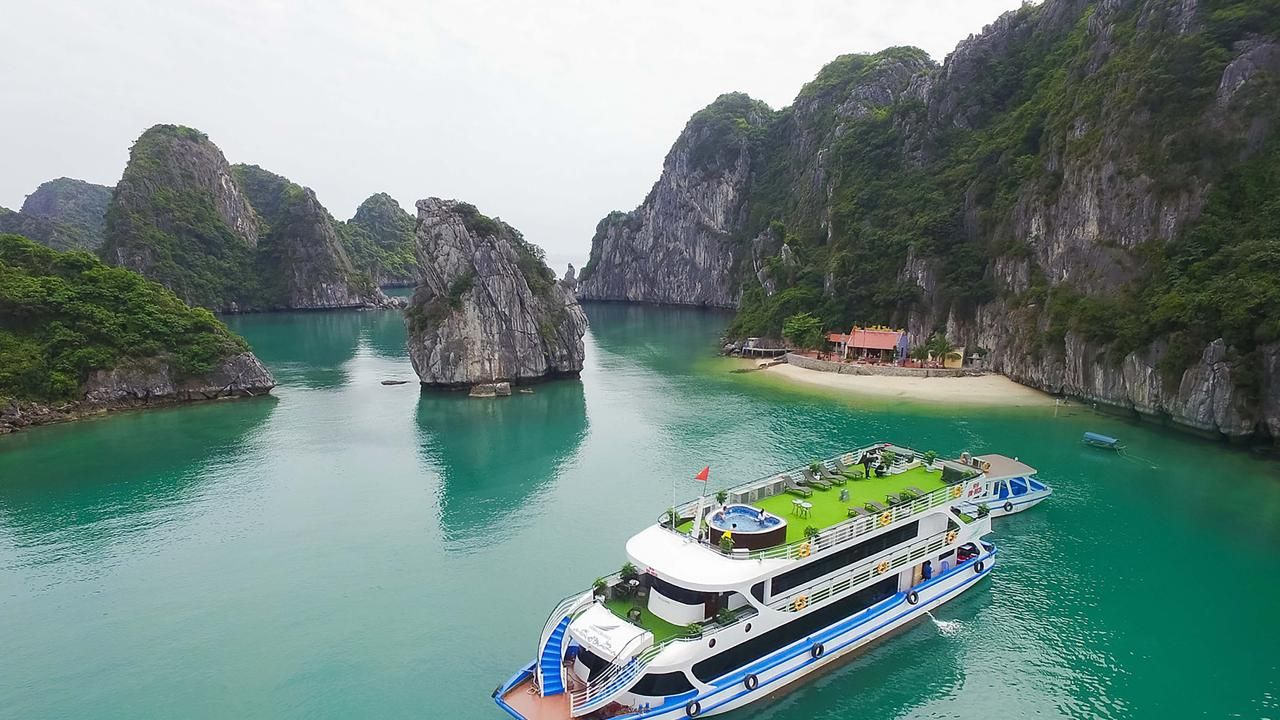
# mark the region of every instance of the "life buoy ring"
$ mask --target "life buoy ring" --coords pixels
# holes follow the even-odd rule
[[[984,562],[980,560],[975,563],[974,567],[975,569],[975,573],[980,574],[984,571]]]
[[[1014,507],[1012,501],[1006,501],[1003,508],[1006,513],[1012,513]]]
[[[887,572],[890,568],[890,564],[887,560],[881,562],[877,564],[876,569],[877,574],[883,574]]]
[[[701,711],[701,707],[699,702],[695,700],[686,705],[685,712],[688,717],[696,717]]]
[[[823,654],[825,650],[823,643],[816,643],[811,650],[811,656],[815,659],[820,658]]]
[[[970,458],[969,452],[965,451],[961,453],[960,459],[961,463],[965,464],[969,464]]]
[[[952,494],[951,492],[953,498],[959,498],[963,491],[961,486],[957,485],[952,488]]]
[[[800,611],[806,608],[808,604],[808,597],[804,595],[796,597],[792,604],[793,611]]]
[[[883,527],[889,525],[893,520],[891,511],[885,511],[879,518],[879,524]]]
[[[953,544],[958,536],[958,531],[952,530],[946,534],[945,539],[946,544]]]
[[[809,556],[811,552],[810,542],[804,542],[798,547],[797,552],[797,557],[804,558]]]
[[[989,472],[991,468],[991,463],[988,461],[983,461],[981,466],[982,472]]]
[[[749,674],[744,679],[744,685],[747,690],[753,690],[757,688],[759,683],[757,675]]]
[[[919,599],[918,593],[912,589],[907,595],[906,599],[909,604],[914,605],[918,603]]]

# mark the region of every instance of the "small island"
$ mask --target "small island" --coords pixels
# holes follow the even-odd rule
[[[488,218],[467,202],[430,198],[417,202],[416,251],[420,280],[406,311],[410,359],[424,387],[464,387],[505,381],[519,383],[561,376],[575,376],[582,370],[587,319],[572,291],[547,266],[541,249],[525,240],[519,231],[497,218]]]
[[[30,426],[76,419],[104,412],[226,397],[263,395],[275,386],[274,378],[243,341],[205,309],[189,307],[167,289],[127,269],[107,266],[85,251],[58,252],[16,235],[0,235],[0,435]]]

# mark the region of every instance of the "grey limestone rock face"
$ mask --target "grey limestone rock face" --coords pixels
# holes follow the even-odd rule
[[[750,134],[742,128],[763,128],[770,117],[768,107],[742,95],[725,95],[693,118],[665,158],[662,176],[639,208],[629,213],[614,212],[599,222],[592,244],[591,259],[579,277],[579,298],[597,300],[613,300],[722,307],[736,307],[741,290],[732,278],[734,247],[729,237],[738,224],[751,169]]]
[[[59,250],[80,249],[94,252],[102,245],[105,233],[105,216],[112,192],[112,188],[64,177],[42,183],[35,191],[26,197],[20,211],[22,215],[46,221],[56,227],[47,241],[35,237],[31,238]]]
[[[117,405],[139,402],[196,400],[230,396],[247,396],[265,394],[274,387],[275,381],[269,370],[252,353],[246,352],[229,358],[207,376],[190,378],[178,378],[167,362],[158,358],[128,362],[111,369],[92,372],[81,387],[83,399],[92,404]]]
[[[586,318],[573,294],[544,263],[541,253],[508,224],[481,215],[471,204],[430,197],[417,203],[418,215],[416,233],[419,282],[406,311],[411,362],[424,386],[456,387],[503,381],[520,382],[550,377],[575,375],[582,369]]]
[[[1160,340],[1131,352],[1069,333],[1046,346],[1051,324],[1048,301],[1027,299],[1043,288],[1099,298],[1116,298],[1151,273],[1150,251],[1173,244],[1198,220],[1223,175],[1275,142],[1280,122],[1273,89],[1280,80],[1280,38],[1255,31],[1223,48],[1225,65],[1199,115],[1178,121],[1207,133],[1202,155],[1170,171],[1174,137],[1148,142],[1133,130],[1153,127],[1153,114],[1177,115],[1180,108],[1128,107],[1124,99],[1149,88],[1107,62],[1132,47],[1176,47],[1184,36],[1202,31],[1214,10],[1202,0],[1048,0],[1007,13],[959,44],[940,66],[910,48],[836,59],[802,90],[789,109],[758,112],[759,124],[739,107],[741,134],[722,134],[695,116],[670,150],[655,188],[635,211],[607,215],[596,228],[590,261],[579,277],[580,298],[737,307],[747,286],[770,298],[787,288],[786,269],[797,254],[822,281],[823,300],[841,301],[840,270],[832,261],[856,238],[882,229],[866,224],[836,237],[832,218],[849,211],[849,191],[841,208],[832,198],[841,172],[840,155],[861,151],[848,143],[850,127],[868,117],[890,117],[895,154],[913,168],[926,168],[952,150],[954,138],[984,131],[1022,100],[1002,109],[987,90],[1038,52],[1079,42],[1072,81],[1103,94],[1099,109],[1073,104],[1057,125],[1046,120],[1024,162],[1035,163],[997,206],[975,181],[955,193],[955,241],[988,249],[972,281],[992,284],[993,293],[960,308],[946,297],[946,258],[929,251],[926,242],[912,242],[894,273],[901,288],[919,289],[901,304],[893,323],[905,325],[912,342],[921,342],[941,327],[955,344],[990,350],[986,365],[1023,383],[1197,430],[1230,436],[1264,435],[1280,440],[1280,358],[1275,344],[1237,350],[1215,339],[1183,371],[1167,367],[1169,351]],[[807,231],[804,244],[788,245],[794,227]],[[787,229],[787,242],[770,232],[774,220]],[[767,143],[749,130],[767,126]],[[1148,65],[1167,57],[1157,51]]]

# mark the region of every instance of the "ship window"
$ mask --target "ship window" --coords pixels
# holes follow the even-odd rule
[[[652,697],[676,695],[693,690],[693,686],[683,671],[665,673],[649,673],[643,676],[633,687],[631,691],[635,694]]]
[[[609,662],[586,649],[582,648],[578,653],[577,657],[588,670],[588,682],[593,679],[605,668],[609,665]]]
[[[1045,486],[1033,478],[1027,480],[1030,486],[1033,491],[1041,491],[1045,490]]]
[[[918,521],[876,536],[843,550],[825,555],[805,565],[777,576],[772,580],[771,591],[774,597],[817,578],[836,571],[915,537],[918,531]]]
[[[704,603],[704,598],[701,592],[690,590],[673,584],[655,576],[650,576],[650,583],[651,589],[655,590],[668,599],[687,605],[695,605]]]
[[[1026,494],[1027,490],[1026,479],[1020,477],[1018,478],[1014,478],[1009,481],[1012,489],[1012,494],[1015,496]]]
[[[999,481],[999,491],[998,498],[1002,500],[1006,499],[1009,495],[1008,487],[1007,482],[1003,481]]]
[[[709,682],[778,650],[820,630],[845,619],[897,593],[897,576],[890,577],[827,606],[799,616],[782,626],[766,632],[703,660],[693,666],[693,675],[702,682]]]
[[[762,603],[764,600],[764,582],[760,582],[753,585],[750,592],[754,598]]]

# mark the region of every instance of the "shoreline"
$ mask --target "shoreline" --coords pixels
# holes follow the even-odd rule
[[[1057,399],[1044,392],[1018,383],[1002,375],[992,373],[957,377],[914,377],[910,376],[842,374],[808,369],[786,363],[758,369],[758,361],[742,360],[741,366],[791,385],[835,391],[842,394],[950,405],[1020,407],[1053,407]]]

